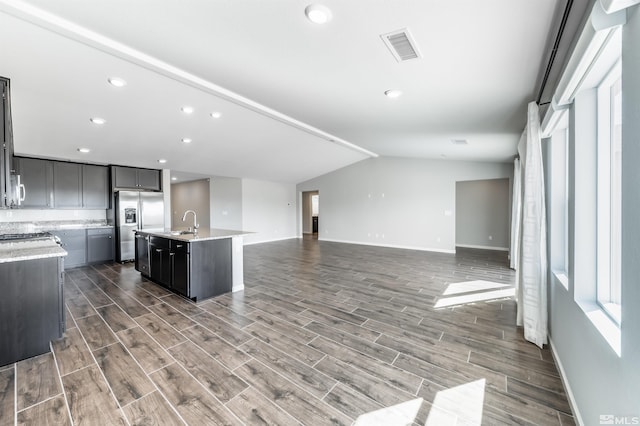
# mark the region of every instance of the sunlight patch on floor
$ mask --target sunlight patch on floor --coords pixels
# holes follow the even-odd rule
[[[473,281],[470,281],[454,283],[448,285],[446,289],[443,293],[443,295],[451,295],[463,293],[482,291],[493,289],[503,288],[508,287],[512,287],[511,285],[481,280],[477,280]]]
[[[427,419],[424,426],[475,425],[481,425],[482,419],[484,399],[485,379],[475,381],[444,390],[438,392],[435,397]]]
[[[500,283],[480,280],[462,282],[449,284],[443,293],[443,297],[439,297],[433,308],[442,308],[491,300],[509,298],[515,296],[515,290],[512,286]]]
[[[354,424],[354,426],[398,426],[411,425],[415,419],[423,402],[423,398],[416,398],[418,399],[411,400],[385,408],[360,415]]]

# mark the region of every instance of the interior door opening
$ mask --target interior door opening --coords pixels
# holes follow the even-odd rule
[[[303,237],[308,238],[317,239],[319,234],[320,225],[319,220],[319,191],[307,191],[302,193],[302,211]]]

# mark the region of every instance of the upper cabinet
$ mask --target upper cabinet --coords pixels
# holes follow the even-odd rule
[[[145,169],[141,169],[119,166],[112,166],[113,182],[114,189],[130,189],[156,191],[161,191],[161,170]]]
[[[53,208],[53,163],[47,160],[28,158],[14,157],[14,163],[16,171],[20,176],[25,188],[25,198],[20,207],[29,208]]]
[[[54,182],[54,208],[64,209],[65,208],[82,208],[82,192],[81,165],[77,163],[53,162]]]
[[[25,187],[25,199],[22,204],[22,208],[91,209],[109,209],[109,170],[107,166],[102,166],[28,158],[15,157],[15,166]]]
[[[82,198],[84,208],[93,209],[105,209],[109,208],[110,195],[109,182],[109,172],[108,167],[84,164],[82,166]]]

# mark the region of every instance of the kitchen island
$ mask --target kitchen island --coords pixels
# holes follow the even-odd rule
[[[12,363],[50,351],[50,342],[61,337],[65,330],[64,300],[62,275],[63,271],[63,259],[68,253],[56,243],[50,234],[29,237],[17,235],[2,235],[3,239],[0,243],[0,282],[2,286],[3,295],[0,299],[0,367]]]
[[[144,276],[168,289],[195,301],[199,301],[225,293],[244,290],[243,273],[243,236],[250,232],[223,229],[209,228],[207,229],[198,229],[196,234],[183,231],[157,231],[141,230],[135,231],[135,268]]]

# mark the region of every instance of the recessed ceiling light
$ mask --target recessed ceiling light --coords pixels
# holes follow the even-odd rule
[[[328,22],[332,19],[332,13],[330,9],[323,5],[317,4],[310,4],[305,9],[305,14],[310,21],[317,24],[324,24]]]
[[[106,120],[102,118],[97,117],[93,117],[89,119],[91,120],[90,121],[95,124],[102,125],[106,123]]]
[[[216,119],[220,118],[222,114],[219,112],[211,112],[211,117]]]
[[[187,114],[190,114],[194,112],[194,108],[190,106],[183,106],[182,108],[181,106],[181,111]]]
[[[390,98],[396,98],[400,97],[403,93],[403,92],[399,90],[392,89],[384,92],[385,95]]]
[[[182,138],[181,140],[182,142],[187,144],[192,142],[192,139],[190,138]]]
[[[114,77],[110,78],[108,78],[108,82],[112,85],[116,87],[122,87],[126,85],[127,84],[126,81],[120,78]]]
[[[167,163],[167,160],[165,159],[160,159],[159,158],[158,163],[162,164]]]
[[[174,181],[178,180],[178,178],[176,177],[172,177],[171,180]]]
[[[90,149],[88,148],[78,148],[77,151],[81,153],[89,153],[90,151]]]

